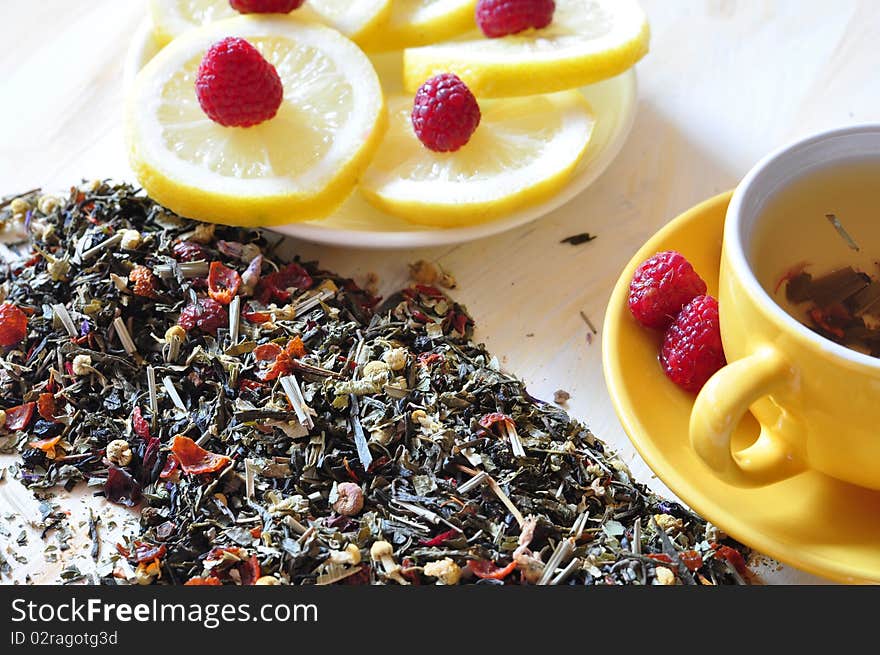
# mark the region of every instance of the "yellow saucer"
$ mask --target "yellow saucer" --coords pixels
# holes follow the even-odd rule
[[[606,382],[617,413],[635,448],[664,483],[695,511],[739,541],[785,563],[814,574],[849,583],[880,583],[880,493],[843,483],[812,471],[764,488],[748,489],[734,488],[718,480],[689,447],[688,426],[694,396],[678,389],[665,376],[657,359],[661,336],[638,326],[627,309],[628,285],[637,265],[658,251],[677,250],[687,257],[707,283],[710,294],[717,294],[723,226],[730,192],[704,202],[669,223],[643,246],[624,270],[613,291],[606,314],[603,341],[603,363]],[[736,431],[733,446],[739,450],[757,439],[758,424],[749,414]]]

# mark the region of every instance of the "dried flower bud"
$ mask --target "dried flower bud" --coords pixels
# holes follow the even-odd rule
[[[121,232],[122,236],[122,240],[120,242],[120,248],[127,250],[133,250],[138,248],[142,240],[141,234],[137,230],[131,229],[126,229]]]
[[[31,208],[30,203],[22,198],[16,198],[12,200],[9,206],[11,211],[14,216],[24,216]]]
[[[461,577],[461,568],[449,557],[440,560],[428,563],[423,567],[423,572],[426,576],[438,578],[438,584],[447,585],[457,585]]]
[[[85,376],[91,374],[94,369],[91,366],[92,362],[91,357],[85,354],[75,355],[72,364],[72,369],[75,376]]]
[[[333,502],[332,507],[337,513],[343,516],[355,516],[363,509],[364,503],[364,498],[362,489],[358,484],[351,482],[344,482],[337,485],[336,489],[337,499]]]
[[[350,543],[342,551],[332,551],[328,560],[329,561],[336,564],[352,565],[358,565],[361,561],[361,554],[360,550],[356,544]]]
[[[208,244],[213,241],[216,227],[216,225],[208,223],[199,223],[195,228],[189,240],[201,244]]]
[[[674,573],[669,568],[662,566],[658,566],[655,570],[655,579],[652,584],[664,586],[671,586],[676,584],[676,579]]]
[[[372,378],[376,377],[387,376],[390,370],[389,365],[383,361],[375,360],[376,361],[371,361],[364,365],[363,372],[363,378]]]
[[[399,371],[406,367],[407,359],[407,350],[404,348],[393,348],[383,353],[382,360],[394,371]]]
[[[374,561],[381,561],[386,558],[393,558],[393,546],[388,542],[383,540],[381,541],[376,541],[372,544],[370,552],[371,559]]]
[[[262,576],[255,581],[255,585],[262,586],[272,586],[281,585],[280,580],[274,576],[268,575],[266,576]]]
[[[45,195],[40,197],[37,205],[40,212],[46,215],[50,214],[56,210],[60,205],[60,201],[57,197],[49,195]]]
[[[6,414],[5,410],[0,410],[0,429],[1,429],[5,426],[6,420]]]
[[[65,258],[61,259],[55,259],[47,264],[47,271],[52,279],[55,281],[66,281],[71,267],[70,262]]]
[[[131,463],[133,455],[132,451],[128,442],[122,439],[117,439],[108,443],[106,450],[106,457],[111,463],[117,466],[123,467],[127,466]]]
[[[683,521],[669,514],[655,514],[653,518],[658,527],[665,532],[674,534],[680,532],[683,527]]]
[[[418,284],[427,285],[433,285],[441,278],[442,272],[439,266],[432,262],[425,260],[419,260],[409,264],[410,274],[410,278]]]
[[[382,540],[373,543],[370,551],[371,559],[375,562],[380,562],[386,577],[393,580],[402,585],[406,585],[411,584],[400,574],[400,567],[394,559],[392,546],[389,542]]]
[[[165,343],[170,344],[175,337],[181,340],[185,339],[187,334],[185,329],[179,325],[175,325],[168,328],[164,336]]]

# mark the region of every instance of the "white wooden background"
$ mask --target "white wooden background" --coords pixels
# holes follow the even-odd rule
[[[600,342],[587,343],[581,309],[600,327],[612,284],[633,252],[665,222],[705,198],[732,187],[757,158],[774,147],[812,131],[855,122],[880,120],[880,84],[877,77],[877,47],[880,42],[880,2],[865,0],[642,0],[652,22],[652,52],[639,66],[641,96],[634,130],[619,158],[593,187],[543,220],[491,239],[457,246],[398,253],[371,252],[296,244],[297,251],[354,278],[376,272],[386,293],[406,283],[406,260],[433,258],[459,279],[455,297],[469,306],[478,324],[478,336],[541,397],[550,397],[558,387],[571,392],[570,411],[590,425],[596,434],[627,454],[636,476],[648,481],[652,474],[634,453],[612,409],[602,377]],[[142,0],[0,0],[0,195],[37,187],[62,188],[84,177],[130,178],[121,137],[122,62],[130,35],[145,13]],[[818,579],[787,568],[767,575],[767,581],[812,582]],[[585,230],[598,235],[597,241],[577,247],[559,244],[560,239]],[[0,504],[0,517],[10,510]]]

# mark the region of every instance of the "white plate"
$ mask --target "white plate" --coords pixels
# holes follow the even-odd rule
[[[566,186],[546,202],[526,207],[499,219],[471,226],[450,228],[441,228],[412,224],[372,207],[356,191],[335,214],[323,220],[294,223],[273,227],[275,231],[313,242],[331,245],[364,248],[412,248],[453,244],[490,236],[515,228],[539,218],[565,204],[595,181],[608,167],[620,151],[631,129],[635,116],[637,97],[636,71],[630,70],[623,75],[580,89],[595,111],[596,123],[591,144]],[[125,86],[129,85],[139,70],[159,49],[152,36],[152,26],[147,19],[135,33],[125,61]],[[387,94],[395,92],[399,86],[401,58],[399,52],[373,58]]]

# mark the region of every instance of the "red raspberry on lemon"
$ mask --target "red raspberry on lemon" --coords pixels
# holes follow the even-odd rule
[[[467,143],[479,124],[482,115],[476,99],[464,82],[454,74],[448,73],[438,75],[425,82],[416,93],[411,119],[416,135],[428,149],[438,152],[450,152],[458,150]]]
[[[283,96],[283,86],[276,70],[253,45],[240,38],[228,37],[215,44],[208,50],[199,67],[196,82],[196,92],[201,108],[214,121],[226,127],[249,127],[273,118],[281,104]]]
[[[546,27],[551,23],[555,9],[555,0],[479,0],[476,9],[476,22],[486,37],[496,38],[518,33],[530,28],[540,29]]]
[[[304,4],[305,0],[230,0],[231,7],[237,11],[244,14],[251,13],[288,13],[298,8]]]
[[[661,363],[668,378],[680,387],[690,392],[698,392],[714,373],[726,364],[721,338],[717,300],[710,296],[702,295],[690,301],[683,309],[667,331],[661,349]]]
[[[675,318],[684,305],[697,296],[706,293],[707,286],[684,256],[674,251],[660,252],[649,258],[638,267],[631,282],[628,302],[630,310],[638,322],[645,327],[664,330]]]

